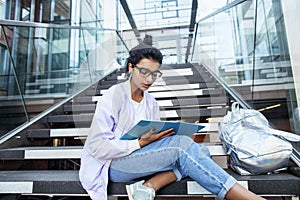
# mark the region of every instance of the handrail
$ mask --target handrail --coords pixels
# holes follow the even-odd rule
[[[51,24],[35,22],[28,22],[12,20],[0,20],[0,25],[1,27],[6,26],[16,26],[25,27],[44,28],[48,28],[67,29],[72,29],[89,30],[93,30],[110,31],[114,31],[117,35],[118,37],[121,41],[126,50],[129,51],[129,49],[125,42],[121,36],[119,32],[120,31],[116,29],[106,28],[98,28],[86,26],[77,26],[69,25]],[[6,35],[3,29],[5,37]],[[60,70],[54,70],[57,71],[62,71]],[[7,45],[8,47],[8,42]]]
[[[129,48],[127,46],[125,42],[121,36],[119,32],[120,31],[116,31],[117,34],[119,38],[125,47],[128,52],[129,52]]]
[[[255,15],[254,20],[254,28],[253,41],[254,39],[253,46],[253,52],[252,59],[255,60],[256,56],[256,49],[257,33],[257,14],[258,4],[257,0],[255,2],[255,11],[254,9],[255,14],[253,15]],[[255,82],[254,78],[255,72],[256,62],[253,62],[252,67],[252,88],[254,88],[255,84]],[[251,95],[251,99],[253,103],[254,98],[254,94],[252,91]]]
[[[51,24],[35,22],[27,22],[11,20],[0,20],[0,25],[11,26],[33,27],[38,28],[50,28],[67,29],[71,29],[90,30],[94,30],[111,31],[115,31],[127,51],[129,51],[129,49],[125,42],[121,36],[119,32],[120,31],[116,29],[106,28],[98,28],[86,26],[79,26],[69,25]]]
[[[29,22],[10,20],[0,20],[0,25],[9,26],[16,26],[25,27],[42,28],[49,28],[66,29],[76,29],[93,30],[98,30],[113,31],[117,31],[116,29],[104,28],[98,28],[86,26],[81,26],[67,25],[55,24],[51,24],[36,22]]]
[[[191,60],[193,60],[193,56],[195,51],[196,39],[198,32],[199,23],[196,23],[196,26],[194,36],[193,46],[191,56]]]
[[[94,30],[111,31],[115,31],[119,38],[120,39],[127,50],[128,51],[130,50],[122,38],[119,32],[119,30],[110,28],[98,28],[86,26],[79,26],[69,25],[51,24],[35,22],[27,22],[12,20],[0,20],[0,26],[16,26],[25,27],[44,28],[48,28],[67,29],[71,29],[90,30]]]
[[[206,16],[200,19],[197,23],[201,22],[208,19],[209,18],[213,17],[218,14],[224,12],[224,11],[229,9],[233,7],[238,5],[239,4],[244,2],[248,0],[237,0],[235,1],[234,1],[221,8],[218,9],[210,14],[209,14]]]
[[[246,109],[248,109],[253,108],[239,95],[237,95],[239,94],[232,89],[233,88],[228,87],[228,85],[221,80],[219,76],[216,76],[214,72],[208,67],[203,64],[202,64],[205,68],[205,69],[209,71],[210,75],[212,75],[217,81],[226,91],[227,92],[233,97],[233,99],[237,101],[240,105],[241,106]]]

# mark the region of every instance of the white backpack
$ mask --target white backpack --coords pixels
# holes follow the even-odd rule
[[[287,132],[278,130],[271,128],[266,118],[258,111],[250,109],[243,109],[239,108],[239,104],[235,102],[232,105],[232,110],[227,113],[223,119],[219,131],[219,135],[225,149],[231,160],[231,167],[241,175],[260,174],[273,172],[281,169],[285,169],[288,165],[293,149],[292,144],[287,140],[294,141],[300,141],[300,136]]]

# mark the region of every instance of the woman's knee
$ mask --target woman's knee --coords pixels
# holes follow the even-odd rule
[[[177,147],[181,149],[182,151],[186,152],[190,152],[196,153],[202,157],[210,156],[210,154],[209,150],[205,145],[194,142],[189,136],[181,135],[176,135],[171,137],[173,137],[173,138],[170,143],[172,143],[171,146]]]
[[[172,137],[172,138],[170,142],[170,146],[179,147],[184,147],[184,148],[188,147],[194,143],[195,143],[190,137],[183,135],[175,135],[170,137]]]

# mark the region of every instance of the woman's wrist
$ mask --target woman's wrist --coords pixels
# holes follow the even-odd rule
[[[140,138],[138,140],[140,147],[146,146],[147,144],[144,139]]]

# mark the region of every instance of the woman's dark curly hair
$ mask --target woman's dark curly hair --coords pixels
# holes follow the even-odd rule
[[[142,43],[133,48],[129,51],[129,57],[127,58],[126,67],[126,71],[130,70],[129,69],[128,64],[131,63],[132,65],[136,65],[141,60],[145,58],[150,59],[151,59],[160,63],[161,65],[163,57],[161,51],[156,48]]]

